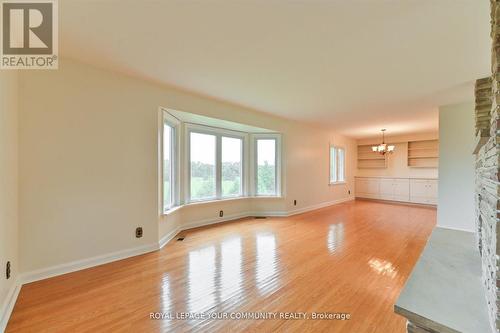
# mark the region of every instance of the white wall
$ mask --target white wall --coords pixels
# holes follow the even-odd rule
[[[438,217],[437,224],[441,227],[459,229],[470,231],[474,231],[474,158],[472,153],[474,142],[474,106],[471,102],[440,107],[439,115],[440,137],[439,189],[438,210]]]
[[[433,140],[439,138],[439,134],[434,132],[429,133],[422,133],[403,135],[399,136],[387,137],[385,141],[395,145],[395,150],[393,154],[388,155],[387,160],[387,168],[383,169],[357,169],[356,176],[363,177],[390,177],[413,178],[438,178],[438,168],[416,168],[408,167],[407,159],[408,157],[408,141],[421,140]],[[377,144],[381,143],[381,137],[376,138],[364,139],[356,141],[358,145]]]
[[[356,146],[354,141],[324,130],[178,90],[92,67],[70,60],[61,60],[59,71],[25,71],[22,76],[19,148],[20,164],[20,248],[22,271],[26,272],[108,253],[156,243],[158,239],[180,226],[216,218],[220,209],[225,209],[225,216],[236,216],[243,211],[286,212],[353,197],[353,179],[356,160]],[[286,198],[280,199],[247,199],[188,206],[171,215],[159,217],[158,196],[158,152],[157,148],[158,110],[159,106],[200,114],[207,116],[275,130],[283,133],[284,149],[284,170]],[[344,145],[347,150],[347,185],[328,186],[329,143]],[[136,226],[144,226],[144,237],[136,240],[134,233]],[[295,198],[298,202],[297,208],[292,205]]]
[[[2,331],[2,324],[6,324],[2,320],[9,297],[14,288],[18,273],[18,266],[19,262],[18,251],[17,181],[17,160],[18,96],[18,84],[17,73],[4,70],[0,72],[0,273],[0,331]],[[11,261],[12,267],[12,275],[8,281],[5,276],[6,261]]]

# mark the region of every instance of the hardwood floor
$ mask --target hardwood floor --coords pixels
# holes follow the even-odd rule
[[[159,251],[33,283],[23,286],[7,328],[7,332],[288,332],[405,332],[405,319],[393,313],[393,305],[435,224],[437,211],[432,208],[363,201],[354,201],[287,218],[247,219],[183,232],[184,241],[172,241]],[[150,320],[150,313],[167,313],[225,313],[229,316],[237,316],[247,312],[275,312],[278,318],[267,320],[217,320],[206,318],[187,320]],[[315,320],[311,318],[313,312],[349,313],[350,320]],[[279,319],[280,312],[306,312],[310,319]]]

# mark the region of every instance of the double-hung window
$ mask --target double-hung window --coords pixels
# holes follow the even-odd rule
[[[254,143],[255,157],[255,194],[258,196],[280,196],[280,167],[279,163],[280,159],[280,135],[256,135]]]
[[[217,198],[216,175],[217,138],[215,135],[195,132],[190,132],[190,200],[195,201],[213,199]]]
[[[244,192],[243,160],[246,138],[244,133],[222,130],[207,129],[200,126],[188,127],[189,184],[189,196],[188,201],[193,202],[243,196]]]
[[[345,149],[340,147],[330,146],[330,184],[341,183],[345,182]]]
[[[228,197],[235,197],[243,195],[243,147],[244,141],[242,138],[221,136],[221,196],[225,198]]]
[[[162,181],[163,183],[162,204],[164,212],[175,206],[178,202],[177,189],[177,175],[178,173],[177,166],[178,138],[177,140],[178,126],[178,121],[167,114],[163,114],[162,139]]]

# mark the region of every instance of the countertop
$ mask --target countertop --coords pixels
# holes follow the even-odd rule
[[[480,256],[475,244],[475,234],[469,232],[452,230],[438,227],[434,229],[424,250],[421,255],[395,305],[395,312],[407,318],[418,325],[441,332],[462,332],[467,333],[492,332],[489,322],[485,292],[481,278],[481,265]]]

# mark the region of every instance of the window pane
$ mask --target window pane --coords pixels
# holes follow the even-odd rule
[[[333,147],[330,147],[330,182],[332,183],[337,181],[337,157],[336,155],[337,149]]]
[[[215,185],[216,173],[215,161],[216,159],[216,137],[212,135],[191,132],[190,135],[190,159],[191,163],[190,167],[191,173],[190,186],[191,200],[200,200],[210,198],[214,198],[216,195],[216,183]]]
[[[345,153],[344,149],[340,148],[338,150],[338,181],[345,181]]]
[[[164,124],[163,137],[163,199],[164,211],[172,207],[172,164],[172,146],[173,128],[167,124]]]
[[[276,195],[276,139],[257,139],[257,194],[262,195]]]
[[[221,188],[222,192],[222,196],[226,197],[229,196],[238,196],[242,194],[242,140],[237,138],[222,137],[222,141],[221,164],[222,168],[221,172],[222,180]]]

